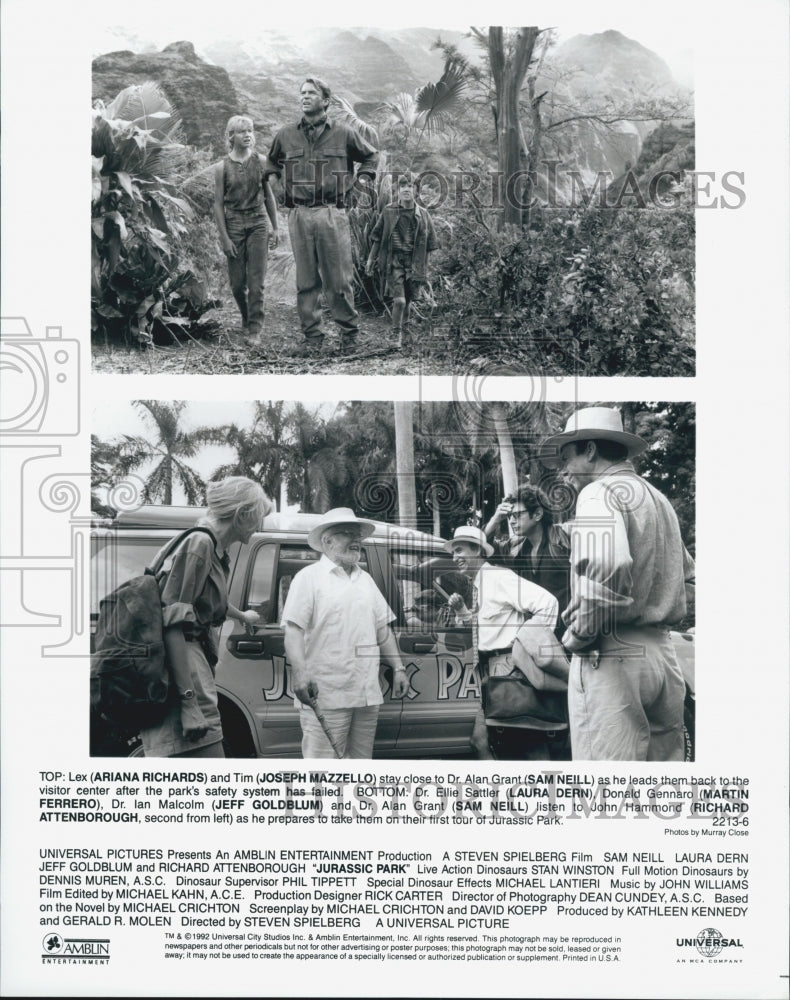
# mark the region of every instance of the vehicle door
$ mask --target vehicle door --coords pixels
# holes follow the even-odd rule
[[[452,560],[435,547],[415,541],[413,545],[396,544],[377,547],[385,592],[397,617],[395,631],[404,666],[408,673],[410,685],[405,697],[396,747],[397,755],[427,757],[468,753],[471,749],[471,735],[480,695],[479,684],[473,661],[471,627],[457,625],[447,605],[446,595],[462,586],[462,581],[454,570]]]
[[[304,540],[296,538],[268,539],[264,537],[249,546],[249,555],[244,565],[240,564],[230,592],[230,601],[243,610],[251,608],[257,611],[261,620],[255,627],[245,628],[235,621],[226,623],[223,633],[223,653],[217,673],[217,682],[227,696],[241,702],[246,713],[253,722],[258,750],[261,756],[301,756],[301,732],[284,645],[284,632],[280,624],[287,594],[295,574],[319,559],[321,555],[309,548]],[[379,718],[374,749],[376,755],[391,755],[394,749],[400,713],[400,704],[385,701]],[[368,553],[366,548],[360,563],[362,569],[368,569]],[[382,681],[382,689],[388,690],[390,681]]]

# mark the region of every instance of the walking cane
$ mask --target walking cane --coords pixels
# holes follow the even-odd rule
[[[306,688],[302,688],[295,692],[300,699],[308,705],[314,713],[321,727],[335,754],[338,759],[343,759],[344,755],[341,751],[333,735],[330,730],[318,703],[317,691],[313,690],[314,684],[309,684]]]

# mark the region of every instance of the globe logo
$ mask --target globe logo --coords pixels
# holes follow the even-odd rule
[[[696,948],[700,954],[706,957],[715,957],[721,952],[723,947],[722,942],[723,936],[716,928],[705,928],[696,935],[695,942]]]

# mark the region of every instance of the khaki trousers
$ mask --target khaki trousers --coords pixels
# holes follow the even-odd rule
[[[684,759],[683,715],[685,692],[685,682],[668,632],[660,628],[621,629],[616,638],[603,639],[599,652],[586,655],[574,654],[571,664],[568,696],[573,760],[680,761]]]

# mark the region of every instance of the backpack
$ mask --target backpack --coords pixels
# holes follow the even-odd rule
[[[123,583],[101,601],[91,661],[90,687],[92,708],[112,724],[132,734],[161,722],[171,705],[171,679],[164,646],[162,608],[158,577],[163,565],[187,535],[197,531],[209,534],[216,548],[216,538],[207,527],[195,527],[182,532],[163,548],[142,574]]]

